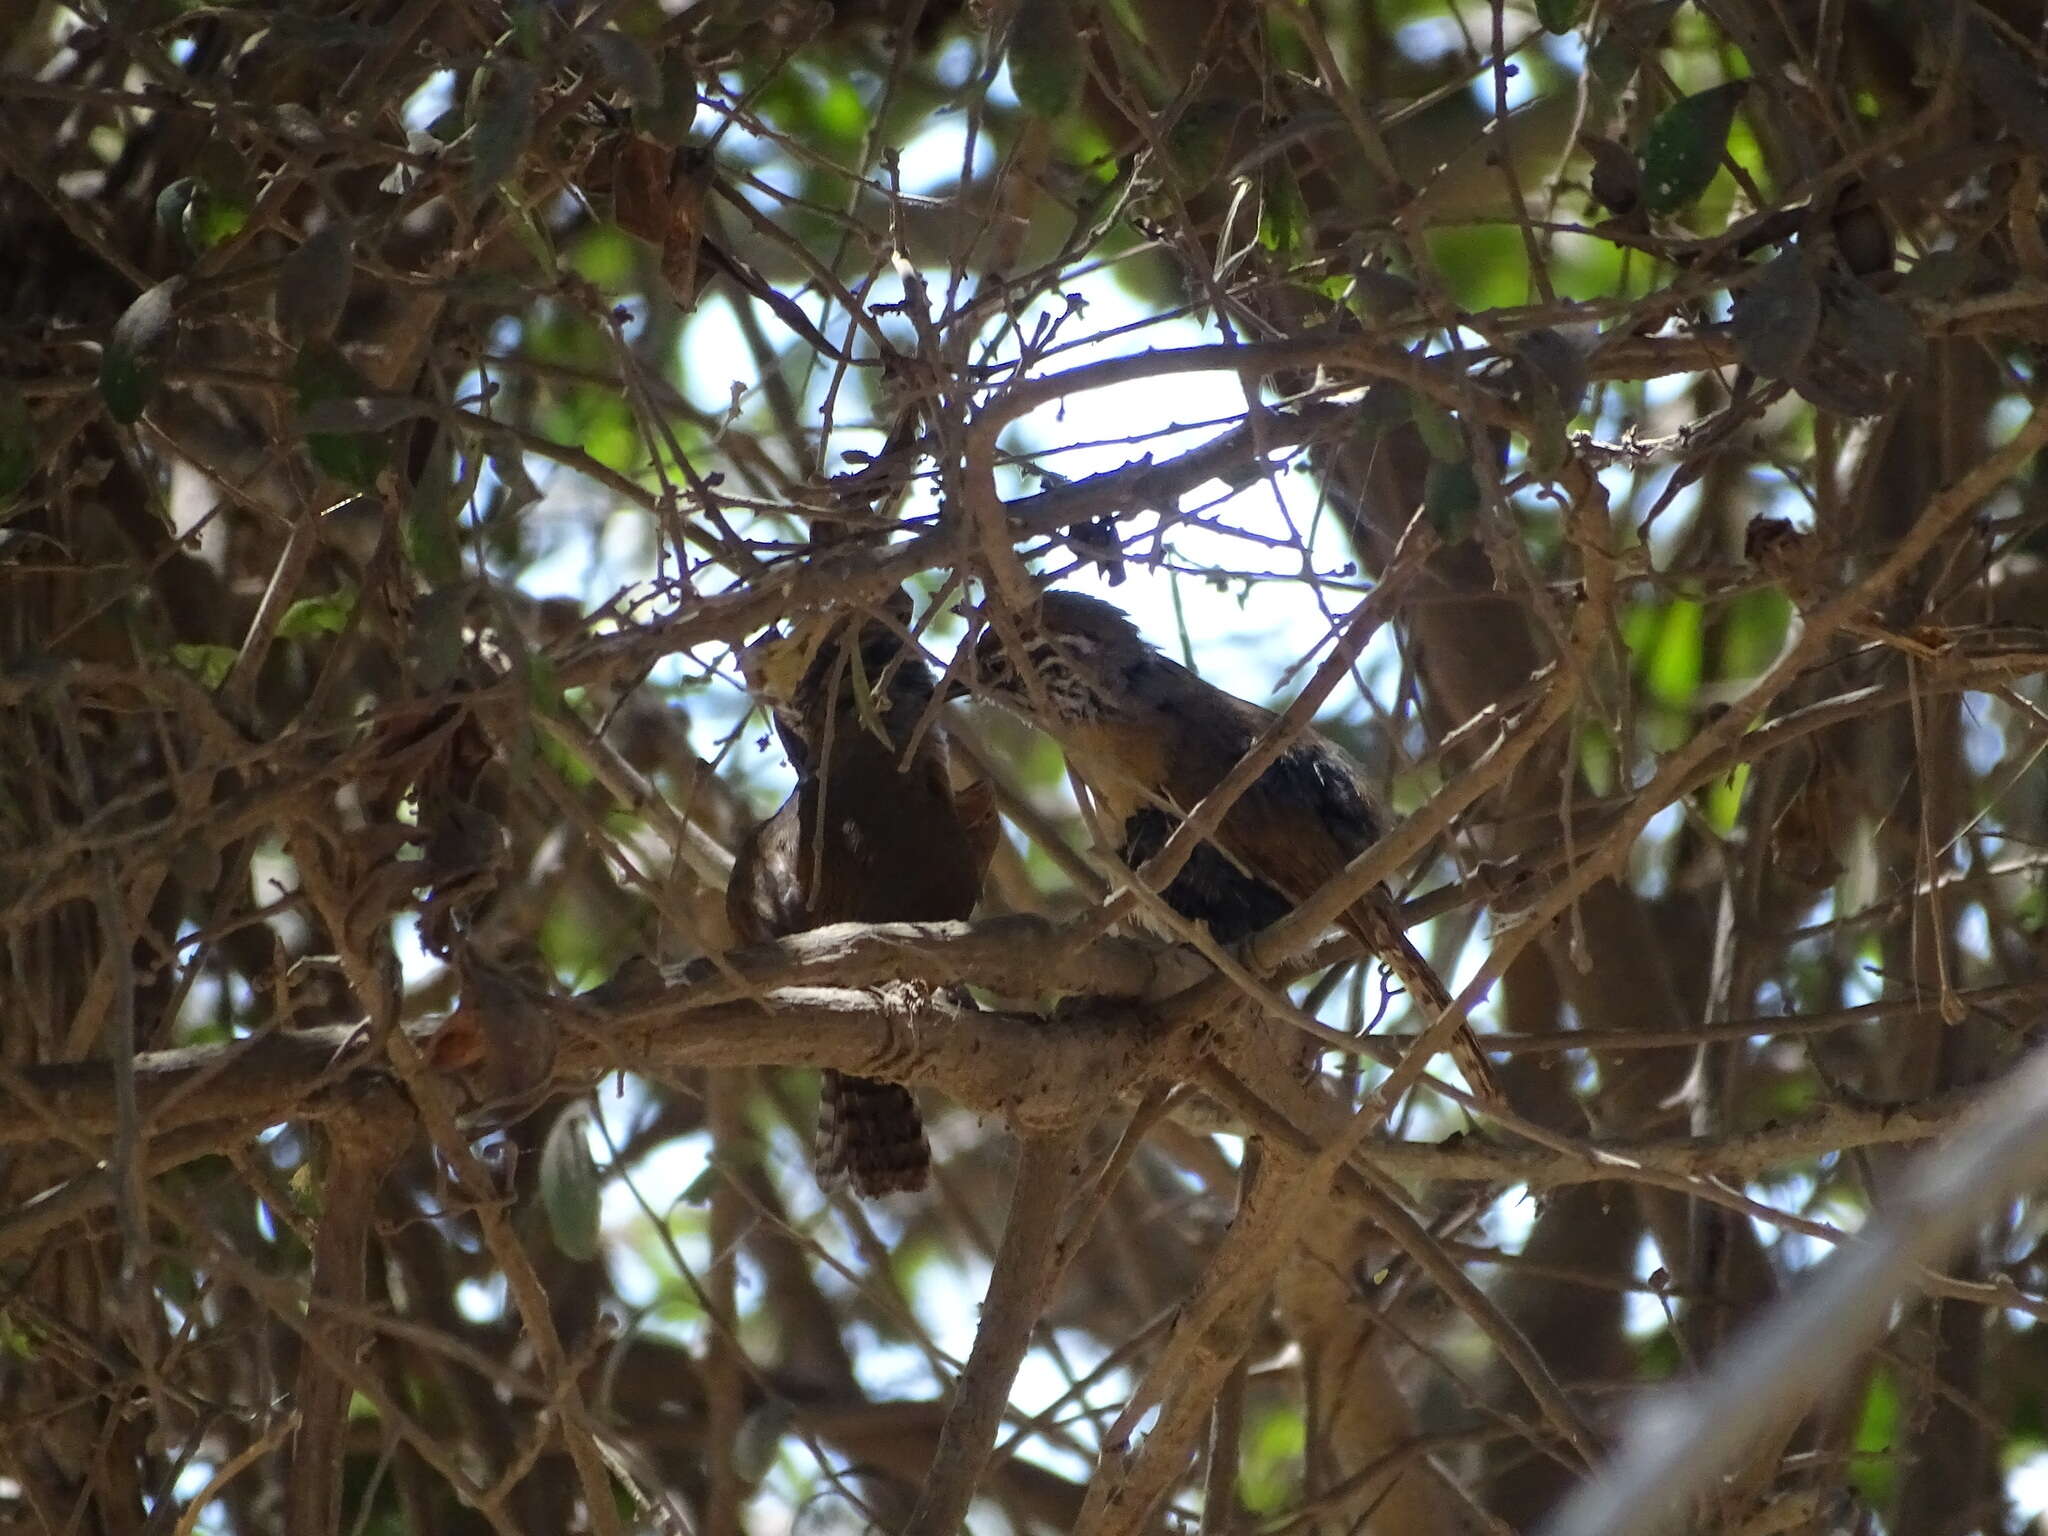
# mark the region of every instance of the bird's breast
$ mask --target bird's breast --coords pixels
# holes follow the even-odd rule
[[[1104,720],[1072,722],[1060,735],[1071,765],[1103,804],[1103,809],[1119,823],[1140,808],[1165,797],[1169,774],[1161,733],[1123,722]]]

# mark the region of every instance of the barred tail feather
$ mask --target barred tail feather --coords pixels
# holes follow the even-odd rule
[[[1422,1013],[1426,1026],[1433,1024],[1454,1004],[1451,994],[1425,957],[1410,943],[1383,898],[1377,895],[1359,903],[1344,919],[1344,924],[1396,978]],[[1476,1097],[1491,1103],[1504,1104],[1506,1100],[1491,1066],[1469,1026],[1461,1025],[1446,1049]]]
[[[930,1178],[931,1153],[919,1110],[910,1092],[901,1085],[827,1071],[822,1076],[814,1162],[819,1182],[828,1189],[844,1180],[865,1198],[923,1189]]]

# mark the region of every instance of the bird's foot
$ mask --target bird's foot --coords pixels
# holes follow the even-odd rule
[[[874,1076],[889,1077],[889,1069],[915,1056],[919,1023],[932,1012],[939,989],[922,980],[894,980],[874,984],[869,989],[876,1001],[877,1009],[890,1027],[885,1055],[875,1063]]]

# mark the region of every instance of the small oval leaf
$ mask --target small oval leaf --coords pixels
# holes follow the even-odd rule
[[[1348,295],[1351,306],[1362,318],[1383,323],[1414,315],[1421,310],[1420,287],[1412,280],[1400,274],[1379,268],[1361,268],[1353,274]]]
[[[239,654],[233,646],[191,643],[172,645],[170,652],[172,661],[195,677],[207,691],[216,691],[223,684]]]
[[[338,634],[344,630],[357,599],[355,587],[345,585],[334,592],[298,600],[287,610],[277,628],[278,637],[289,639],[306,639],[327,634]]]
[[[1687,97],[1668,107],[1652,124],[1642,158],[1643,205],[1650,214],[1671,214],[1690,206],[1707,188],[1718,171],[1736,108],[1747,90],[1748,82],[1739,79]]]
[[[589,1262],[600,1252],[603,1180],[589,1148],[585,1113],[579,1108],[561,1114],[550,1129],[543,1148],[539,1184],[550,1232],[557,1249],[572,1261]]]
[[[537,122],[535,98],[537,83],[534,71],[523,64],[501,68],[486,87],[470,136],[472,158],[469,174],[470,190],[479,195],[487,194],[513,173],[531,138]]]
[[[1228,97],[1195,101],[1180,113],[1166,133],[1163,147],[1175,173],[1190,190],[1208,185],[1222,171],[1235,127],[1247,107],[1244,102]]]
[[[734,1435],[730,1454],[733,1471],[744,1484],[758,1483],[772,1469],[782,1441],[794,1419],[794,1411],[789,1403],[780,1399],[768,1399],[746,1415]]]
[[[657,107],[663,98],[663,79],[653,57],[638,39],[614,29],[606,28],[589,34],[586,40],[602,72],[631,106]]]
[[[160,226],[167,232],[182,238],[184,217],[188,208],[199,192],[200,184],[195,177],[182,177],[168,184],[159,192],[155,205],[156,216]]]
[[[1818,333],[1821,316],[1821,288],[1809,270],[1803,252],[1789,248],[1767,264],[1753,281],[1738,291],[1732,303],[1729,332],[1744,363],[1763,378],[1782,379],[1790,375],[1807,355]]]
[[[1975,245],[1961,245],[1930,251],[1902,275],[1892,291],[1897,296],[1917,300],[1942,300],[1960,296],[1969,290],[1982,275],[1985,266]]]
[[[699,103],[695,58],[687,47],[679,44],[670,46],[659,62],[660,94],[655,102],[642,104],[635,108],[633,118],[635,128],[672,149],[682,146],[695,120]]]
[[[1430,525],[1446,545],[1457,544],[1470,536],[1477,522],[1480,505],[1480,491],[1476,475],[1470,463],[1462,459],[1456,462],[1433,462],[1425,477],[1424,510]]]
[[[402,527],[403,543],[409,562],[435,592],[461,581],[462,561],[455,520],[458,503],[451,453],[446,433],[438,433],[425,467],[418,473],[405,506]]]
[[[1079,98],[1086,70],[1085,47],[1068,0],[1022,0],[1013,20],[1008,43],[1008,63],[1013,91],[1026,110],[1042,118],[1057,117],[1070,110]]]
[[[140,419],[161,382],[161,359],[174,330],[177,296],[183,284],[183,277],[172,277],[140,294],[117,321],[102,355],[99,389],[111,415],[121,424],[131,424]]]
[[[1401,386],[1382,381],[1369,386],[1359,401],[1353,415],[1351,431],[1355,442],[1363,443],[1376,439],[1393,428],[1404,425],[1413,418],[1412,408],[1406,392]]]
[[[1453,414],[1433,399],[1415,392],[1411,397],[1411,410],[1418,434],[1433,459],[1440,463],[1463,462],[1469,449],[1464,434]]]
[[[250,210],[248,206],[229,194],[202,183],[184,209],[180,227],[186,243],[194,253],[203,253],[212,250],[240,233],[246,226]]]
[[[352,280],[351,234],[341,221],[331,219],[282,261],[273,306],[280,329],[292,341],[330,338],[346,304]]]
[[[374,397],[368,382],[331,342],[313,341],[302,347],[290,373],[309,454],[319,468],[342,483],[361,489],[371,489],[388,460],[389,444],[380,436],[377,406],[384,397]],[[409,408],[415,403],[398,398]]]
[[[1312,233],[1312,217],[1293,169],[1283,156],[1268,163],[1259,176],[1259,240],[1263,246],[1280,254],[1295,254],[1304,249]]]

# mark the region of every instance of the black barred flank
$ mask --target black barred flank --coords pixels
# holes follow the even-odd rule
[[[1292,904],[1270,884],[1243,871],[1211,842],[1203,840],[1160,894],[1168,906],[1182,917],[1205,924],[1218,944],[1236,944],[1280,919],[1292,909]],[[1160,851],[1179,824],[1179,819],[1154,806],[1135,811],[1125,822],[1122,858],[1134,871]]]

